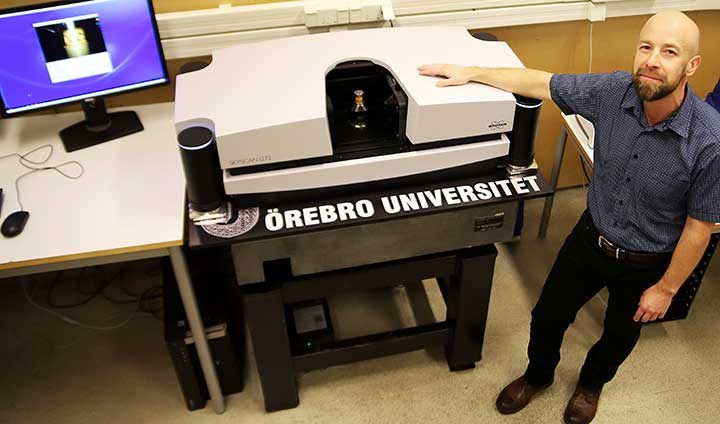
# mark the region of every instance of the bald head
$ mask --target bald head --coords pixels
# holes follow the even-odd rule
[[[700,39],[700,32],[698,26],[688,16],[681,12],[677,11],[664,11],[654,15],[646,21],[640,33],[640,41],[660,38],[663,40],[677,45],[682,51],[683,56],[687,56],[688,59],[698,54]]]
[[[698,54],[699,48],[699,30],[696,24],[683,13],[676,11],[665,11],[652,16],[645,24],[640,33],[634,61],[633,76],[633,83],[637,92],[645,102],[652,102],[666,98],[671,95],[677,100],[684,98],[684,91],[688,78],[695,73],[701,62],[701,58]]]

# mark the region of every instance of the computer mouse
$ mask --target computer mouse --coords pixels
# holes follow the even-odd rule
[[[29,212],[25,211],[16,211],[7,216],[3,222],[0,231],[4,236],[9,238],[14,237],[20,234],[23,230],[26,224],[29,217]]]

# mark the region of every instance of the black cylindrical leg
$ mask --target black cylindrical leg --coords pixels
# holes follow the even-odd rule
[[[509,136],[510,141],[509,164],[516,167],[526,167],[532,164],[534,159],[534,149],[535,139],[542,102],[541,100],[515,95],[516,101],[513,129]]]
[[[206,127],[190,127],[178,133],[178,139],[186,182],[189,203],[192,209],[199,212],[209,212],[215,210],[224,202],[225,196],[222,180],[222,171],[220,166],[214,134]]]

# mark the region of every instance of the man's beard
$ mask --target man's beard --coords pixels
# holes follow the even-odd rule
[[[632,77],[633,86],[641,99],[648,102],[662,99],[674,91],[680,83],[680,78],[675,84],[667,83],[654,84],[647,81],[643,81],[640,77],[640,70],[638,70]]]

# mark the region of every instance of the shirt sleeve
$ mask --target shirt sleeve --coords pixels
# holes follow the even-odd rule
[[[550,86],[550,91],[552,99],[565,114],[578,114],[593,122],[598,115],[598,111],[601,99],[603,94],[611,84],[621,79],[621,73],[617,72],[611,73],[579,74],[555,74],[551,77]]]
[[[717,183],[720,181],[720,152],[716,152],[713,158],[704,165],[700,166],[695,179],[689,190],[687,201],[688,209],[688,214],[694,218],[703,221],[716,223],[720,222],[720,184]]]

